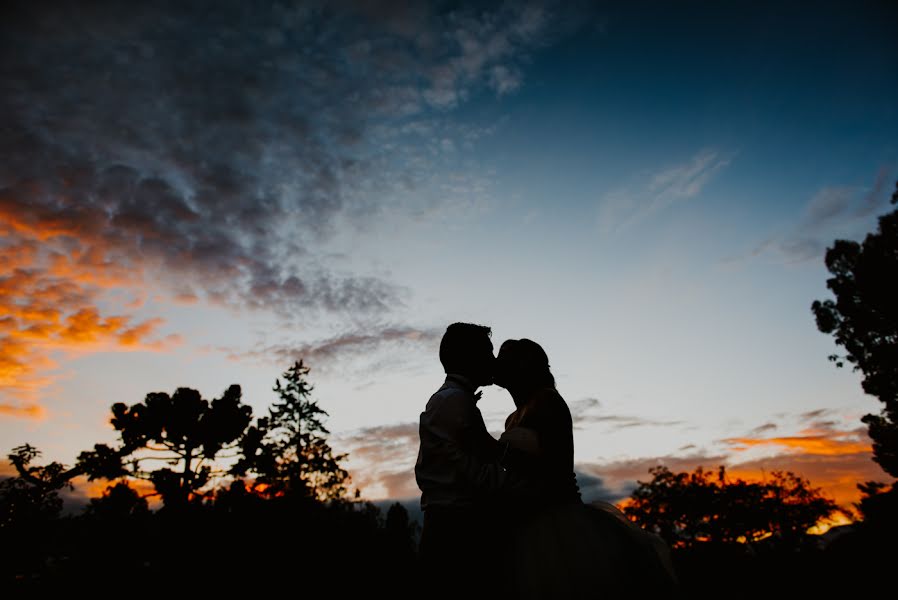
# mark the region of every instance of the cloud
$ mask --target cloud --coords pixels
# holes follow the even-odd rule
[[[490,84],[492,88],[496,90],[497,94],[501,96],[512,92],[516,90],[520,87],[522,82],[520,73],[509,68],[503,65],[495,65],[490,72]]]
[[[684,424],[684,421],[666,421],[647,418],[638,416],[618,415],[592,415],[579,418],[577,422],[578,426],[584,423],[606,423],[614,430],[648,426],[671,426]]]
[[[133,291],[139,293],[140,285],[134,282],[133,274],[122,271],[118,266],[97,258],[97,253],[91,249],[72,248],[68,254],[61,253],[51,244],[41,243],[40,237],[49,233],[40,229],[30,230],[23,224],[13,225],[0,214],[0,233],[5,234],[0,244],[0,312],[3,316],[0,320],[0,416],[40,419],[47,413],[38,403],[41,393],[55,381],[58,357],[105,350],[130,351],[163,351],[179,343],[178,335],[160,333],[164,321],[157,318],[138,321],[128,314],[103,315],[97,307],[105,292],[134,284]]]
[[[885,479],[885,475],[881,469],[872,459],[872,445],[864,426],[844,428],[844,420],[820,420],[825,416],[835,414],[831,409],[817,409],[797,415],[801,429],[796,434],[770,437],[760,437],[764,433],[773,429],[756,428],[754,435],[725,439],[721,441],[735,453],[730,456],[728,471],[735,477],[762,478],[773,470],[792,471],[806,478],[846,508],[860,499],[860,493],[856,486],[860,482]],[[766,450],[774,453],[758,458],[744,456],[751,450]]]
[[[342,369],[348,359],[382,355],[388,348],[392,354],[401,351],[427,351],[432,353],[442,336],[442,331],[434,328],[420,328],[396,325],[365,328],[358,328],[327,339],[307,343],[293,344],[273,344],[256,348],[249,351],[223,349],[231,360],[240,360],[247,358],[280,364],[286,364],[302,359],[308,364],[320,368],[326,369],[340,363]]]
[[[0,415],[32,419],[37,420],[44,419],[46,412],[44,408],[38,405],[26,405],[22,406],[4,403],[0,403]]]
[[[595,414],[594,410],[600,407],[600,401],[594,398],[586,398],[569,403],[575,429],[582,429],[585,424],[594,423],[604,423],[609,425],[611,430],[617,430],[635,427],[652,426],[670,426],[683,424],[683,421],[670,421],[654,419],[639,416],[627,415]]]
[[[429,85],[422,94],[426,102],[437,108],[452,108],[468,97],[472,86],[485,82],[500,96],[515,91],[521,84],[522,76],[516,64],[529,49],[543,44],[551,35],[553,3],[530,2],[523,5],[504,5],[494,12],[452,11],[445,16],[445,24],[435,36],[435,43],[429,50],[448,55],[445,60],[437,62],[426,71]]]
[[[793,452],[813,455],[870,454],[872,450],[871,442],[866,431],[866,427],[859,427],[848,430],[841,430],[836,428],[836,423],[832,421],[819,421],[800,431],[798,435],[772,437],[768,438],[751,436],[728,438],[721,441],[737,452],[759,447],[772,447]],[[820,414],[812,410],[811,415]]]
[[[759,244],[749,255],[753,257],[769,253],[777,255],[789,263],[798,263],[810,261],[822,261],[826,250],[837,239],[847,239],[860,240],[875,227],[874,215],[889,208],[890,187],[893,177],[889,169],[883,167],[877,174],[871,187],[851,186],[826,186],[819,189],[805,205],[801,216],[788,233],[772,236]]]
[[[415,149],[388,149],[389,135],[409,120],[443,112],[477,93],[510,94],[522,84],[521,60],[553,34],[550,5],[501,6],[493,9],[355,2],[248,5],[237,0],[218,2],[212,14],[189,3],[163,1],[134,7],[91,1],[47,7],[13,1],[0,24],[0,75],[5,85],[0,100],[0,249],[1,285],[0,382],[4,389],[0,414],[37,416],[36,397],[54,379],[46,374],[56,365],[50,349],[155,348],[178,339],[162,337],[159,319],[138,320],[133,314],[150,290],[178,303],[210,303],[238,309],[270,311],[284,318],[312,318],[323,313],[360,320],[376,318],[402,305],[403,289],[385,278],[337,269],[320,248],[340,226],[364,227],[412,182],[428,182],[430,166],[405,159]],[[447,183],[452,189],[440,196],[470,193],[475,179]],[[312,351],[336,354],[339,340]],[[359,348],[376,342],[357,339],[342,346]]]
[[[568,403],[572,417],[575,421],[588,413],[593,409],[598,408],[601,404],[599,400],[595,398],[589,397],[573,401]]]
[[[600,229],[607,234],[630,226],[668,208],[676,202],[692,198],[698,195],[717,172],[727,166],[731,159],[717,150],[705,149],[700,151],[688,161],[677,165],[666,167],[653,173],[641,173],[637,183],[611,191],[601,199],[598,218]]]
[[[800,418],[804,420],[810,420],[818,418],[830,412],[826,409],[815,409],[801,414]]]
[[[611,503],[619,502],[629,496],[635,486],[623,486],[613,489],[607,486],[604,479],[588,472],[589,466],[582,470],[578,467],[575,467],[575,473],[582,500],[587,503],[599,500]]]
[[[353,486],[360,490],[364,497],[376,499],[391,498],[408,498],[420,495],[414,475],[414,465],[417,457],[418,445],[418,424],[411,422],[365,428],[342,434],[336,438],[334,444],[335,448],[339,447],[341,452],[349,452],[348,466],[353,480]]]
[[[742,451],[753,447],[764,446],[773,446],[793,451],[816,455],[826,455],[855,454],[869,452],[871,448],[870,443],[853,440],[834,439],[830,436],[818,435],[806,435],[804,436],[787,436],[761,439],[745,438],[729,438],[724,441],[732,446],[735,451]]]
[[[757,427],[751,430],[750,435],[756,436],[766,432],[775,430],[778,426],[774,423],[768,422]]]

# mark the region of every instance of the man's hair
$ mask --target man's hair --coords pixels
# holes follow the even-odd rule
[[[459,373],[467,369],[471,347],[491,337],[491,328],[483,325],[457,322],[448,326],[442,338],[439,351],[440,360],[446,373]]]

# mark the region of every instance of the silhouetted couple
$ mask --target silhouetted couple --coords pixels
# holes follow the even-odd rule
[[[447,328],[440,345],[440,359],[447,375],[444,384],[430,399],[420,417],[420,446],[415,472],[421,492],[424,521],[419,551],[424,590],[428,596],[449,597],[551,598],[620,597],[642,591],[671,592],[675,583],[663,542],[629,522],[615,507],[606,503],[583,504],[574,472],[572,420],[569,408],[557,390],[544,349],[530,339],[506,340],[494,358],[489,327],[457,322]],[[498,441],[488,432],[476,403],[481,398],[477,388],[496,384],[508,390],[517,409],[506,418],[505,431]]]

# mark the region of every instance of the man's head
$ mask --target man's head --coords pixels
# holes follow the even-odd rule
[[[478,386],[492,385],[495,358],[493,354],[493,346],[491,340],[491,329],[486,326],[467,323],[454,323],[448,327],[441,341],[439,355],[446,374],[451,373],[465,376]]]

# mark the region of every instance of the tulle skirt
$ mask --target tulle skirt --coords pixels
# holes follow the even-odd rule
[[[506,550],[507,597],[533,599],[560,598],[633,598],[635,592],[670,592],[674,590],[675,580],[666,546],[660,538],[645,531],[629,521],[612,505],[600,502],[589,504],[573,501],[544,508],[513,525]]]

